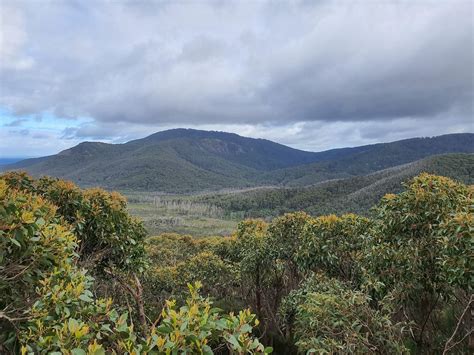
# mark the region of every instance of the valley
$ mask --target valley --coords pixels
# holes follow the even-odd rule
[[[130,213],[142,218],[150,236],[168,232],[174,232],[199,236],[231,234],[240,220],[247,218],[262,218],[267,219],[290,212],[303,211],[315,215],[354,213],[365,215],[370,215],[370,209],[384,194],[402,192],[404,182],[423,172],[450,177],[466,184],[474,184],[474,154],[447,154],[427,158],[411,163],[405,164],[363,176],[331,180],[303,187],[285,187],[269,186],[213,192],[204,192],[192,194],[167,194],[152,192],[140,192],[122,191],[128,200]]]
[[[3,170],[24,170],[36,176],[48,175],[73,181],[84,188],[98,186],[123,193],[128,199],[130,213],[142,219],[150,235],[172,232],[201,236],[214,235],[230,235],[240,220],[247,218],[272,218],[284,213],[302,210],[313,215],[352,213],[369,214],[369,210],[385,193],[401,191],[403,182],[422,172],[429,172],[453,178],[465,183],[472,183],[474,179],[474,134],[454,134],[428,138],[416,138],[387,143],[317,152],[306,152],[266,140],[249,138],[230,133],[187,129],[173,129],[121,144],[108,144],[96,142],[85,142],[52,156],[24,160],[3,166]]]

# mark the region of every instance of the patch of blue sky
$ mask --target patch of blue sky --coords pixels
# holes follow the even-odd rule
[[[60,117],[56,116],[54,113],[47,111],[42,112],[38,114],[26,115],[17,115],[13,113],[8,109],[0,106],[0,128],[17,128],[26,129],[34,131],[44,131],[61,133],[65,128],[77,128],[84,124],[93,122],[93,119],[86,117],[79,117],[72,119]]]

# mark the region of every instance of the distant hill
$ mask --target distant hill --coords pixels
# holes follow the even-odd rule
[[[7,169],[23,169],[35,175],[49,175],[72,180],[82,186],[98,185],[116,189],[145,190],[156,190],[168,192],[188,192],[208,189],[212,190],[233,187],[254,186],[258,184],[257,177],[261,172],[284,168],[320,160],[319,154],[294,149],[267,140],[246,138],[231,133],[202,131],[187,129],[175,129],[156,133],[150,136],[123,144],[109,144],[94,142],[85,142],[50,157],[26,160],[10,165]]]
[[[194,198],[195,202],[211,204],[224,210],[228,216],[241,218],[277,216],[287,212],[303,210],[314,215],[328,214],[333,213],[339,214],[352,212],[353,213],[367,214],[370,208],[376,204],[385,193],[397,193],[402,191],[402,183],[423,172],[450,177],[466,184],[474,184],[474,154],[446,154],[432,157],[376,172],[368,175],[327,181],[310,186],[300,187],[272,188],[259,188],[243,192],[222,193],[201,195]]]
[[[414,161],[431,155],[456,152],[469,153],[474,152],[474,134],[455,134],[429,138],[416,138],[397,142],[331,150],[317,153],[298,150],[266,140],[242,137],[231,133],[185,129],[174,129],[153,134],[147,137],[122,144],[110,144],[95,142],[85,142],[52,156],[21,161],[10,165],[3,169],[23,169],[35,175],[49,175],[71,180],[84,187],[97,185],[112,189],[173,192],[177,193],[273,185],[303,186],[331,179],[363,175],[383,169]]]
[[[273,171],[265,176],[265,180],[281,185],[290,186],[304,186],[331,179],[345,178],[353,176],[361,176],[385,169],[416,161],[430,156],[451,153],[474,153],[474,134],[452,134],[429,138],[419,138],[407,139],[389,143],[384,143],[352,148],[349,154],[340,155],[336,158],[305,165]]]
[[[8,165],[13,164],[19,161],[27,159],[25,158],[1,158],[0,156],[0,166]]]

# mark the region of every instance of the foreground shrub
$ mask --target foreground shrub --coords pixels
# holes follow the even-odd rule
[[[8,187],[20,191],[41,197],[56,207],[56,217],[60,218],[67,223],[80,243],[77,250],[81,262],[92,272],[102,272],[106,267],[121,272],[141,272],[146,267],[147,261],[145,254],[143,241],[146,236],[145,230],[141,222],[128,214],[125,198],[116,192],[110,193],[101,189],[95,189],[82,190],[72,183],[58,179],[44,177],[36,180],[24,173],[12,172],[2,175],[2,179],[6,182]]]
[[[293,291],[285,298],[280,309],[280,315],[287,329],[291,334],[300,352],[307,353],[399,353],[405,351],[401,339],[401,332],[399,327],[390,322],[390,312],[373,310],[370,305],[370,298],[362,292],[353,290],[340,281],[319,275],[315,275],[304,283],[301,288]]]
[[[366,271],[366,287],[376,300],[392,299],[394,306],[398,311],[397,318],[407,321],[411,326],[412,339],[416,348],[434,352],[441,350],[453,324],[446,316],[465,306],[473,287],[472,272],[473,268],[472,259],[474,228],[472,214],[473,202],[473,192],[471,188],[447,178],[426,174],[422,174],[406,184],[406,190],[398,195],[386,195],[375,210],[376,214],[374,227],[371,232],[363,264]],[[464,333],[468,331],[468,325],[462,325]]]
[[[98,255],[94,268],[96,273],[109,269],[123,273],[139,271],[144,263],[140,258],[144,246],[134,247],[140,240],[141,227],[125,214],[125,200],[103,191],[90,190],[83,192],[71,184],[53,180],[54,188],[47,193],[42,189],[48,180],[37,181],[23,174],[9,174],[0,178],[0,353],[45,354],[49,353],[80,354],[161,354],[182,353],[193,349],[193,353],[212,353],[212,349],[224,347],[235,353],[259,353],[265,350],[260,342],[252,336],[252,326],[257,322],[254,315],[247,310],[235,315],[222,315],[219,310],[210,308],[211,302],[200,297],[197,292],[199,287],[191,287],[191,297],[178,312],[175,308],[175,301],[168,302],[163,314],[163,319],[149,330],[143,326],[137,334],[133,321],[120,307],[114,306],[111,299],[94,297],[94,280],[81,266],[89,265],[80,256]],[[51,203],[49,193],[57,188],[64,192],[51,199],[66,204],[61,208]],[[85,246],[76,237],[92,238],[92,226],[96,226],[98,235]],[[167,329],[179,324],[174,332]],[[181,341],[174,341],[181,338],[181,334],[187,334]],[[64,195],[77,200],[70,202]],[[118,256],[127,251],[133,254]]]
[[[22,345],[22,352],[45,353],[66,349],[85,348],[101,339],[118,351],[121,347],[118,339],[125,339],[131,336],[131,329],[126,324],[123,332],[113,332],[117,325],[115,321],[119,319],[117,312],[112,309],[110,300],[94,299],[91,291],[92,279],[76,266],[78,242],[69,225],[57,215],[57,207],[48,202],[40,196],[10,187],[4,179],[0,178],[0,346],[0,352],[17,352]]]
[[[162,313],[161,325],[152,330],[153,345],[162,353],[178,353],[213,354],[212,347],[227,348],[230,353],[244,354],[263,353],[270,353],[273,349],[264,347],[257,339],[252,337],[252,327],[258,325],[258,319],[248,310],[240,311],[237,316],[232,313],[225,315],[220,315],[221,311],[217,308],[211,308],[212,302],[208,299],[202,298],[198,293],[201,283],[189,284],[190,297],[184,306],[177,309],[175,300],[166,301],[166,306]]]
[[[366,218],[351,214],[347,214],[340,217],[334,215],[317,217],[312,219],[309,223],[307,228],[302,236],[300,245],[296,252],[295,258],[299,268],[303,271],[324,272],[326,275],[358,285],[361,283],[361,277],[362,273],[360,259],[365,247],[365,242],[363,235],[368,229],[371,222]]]

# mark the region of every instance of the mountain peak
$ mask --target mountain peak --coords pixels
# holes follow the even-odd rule
[[[174,128],[176,129],[171,129],[157,132],[136,141],[145,140],[149,141],[151,140],[156,141],[160,141],[174,139],[181,139],[185,138],[194,139],[217,138],[220,139],[247,139],[234,133],[230,133],[221,131],[204,130],[200,130],[188,128]]]
[[[82,142],[75,146],[62,151],[57,154],[58,155],[64,156],[74,154],[94,154],[109,146],[113,146],[110,144],[102,142],[98,142],[84,141],[86,142]]]

